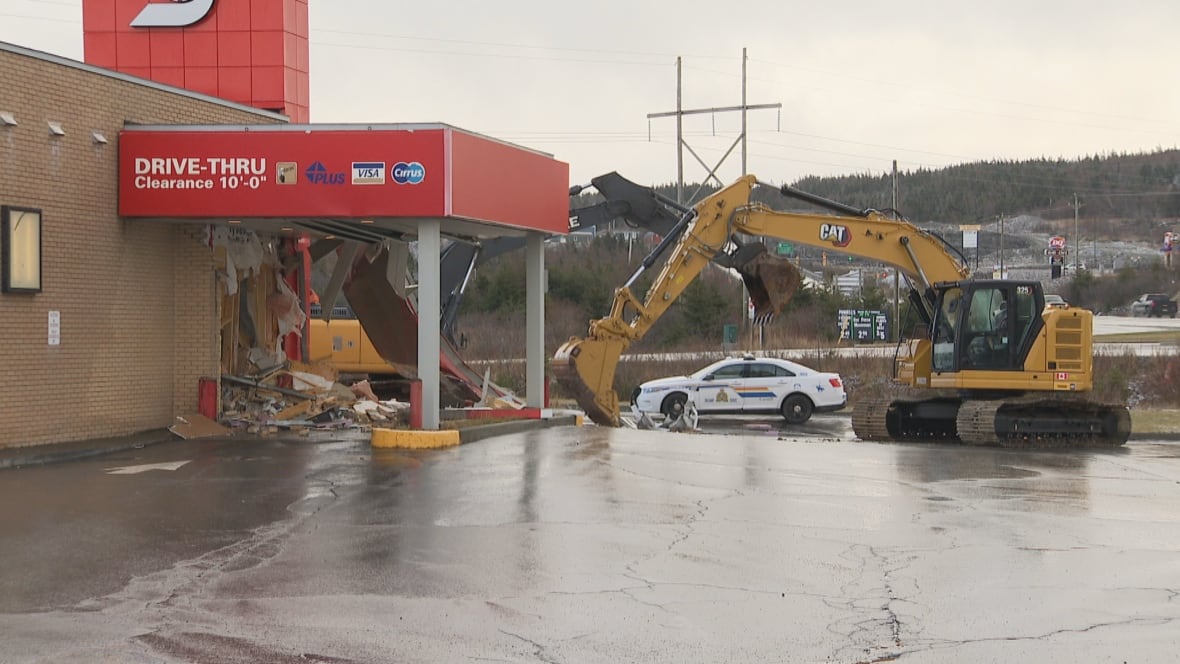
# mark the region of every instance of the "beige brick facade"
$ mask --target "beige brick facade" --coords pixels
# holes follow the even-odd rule
[[[278,123],[274,116],[105,73],[55,58],[0,45],[0,112],[12,113],[18,125],[0,125],[0,204],[42,209],[42,292],[35,294],[0,293],[0,447],[24,446],[122,435],[171,425],[176,415],[196,411],[199,377],[219,374],[218,296],[210,249],[203,244],[203,225],[119,219],[116,206],[118,133],[125,123],[160,124]],[[51,311],[61,312],[60,345],[48,344],[48,316]],[[60,123],[66,135],[51,136],[49,122]],[[94,131],[106,136],[107,144],[95,142]]]

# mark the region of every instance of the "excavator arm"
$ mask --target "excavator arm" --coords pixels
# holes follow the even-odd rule
[[[912,284],[922,285],[927,316],[933,306],[932,283],[964,279],[969,272],[941,239],[904,221],[891,219],[873,210],[858,210],[784,186],[778,189],[782,194],[843,213],[835,215],[781,212],[751,201],[751,194],[759,184],[751,174],[705,198],[686,214],[627,282],[615,292],[610,314],[591,323],[586,339],[572,338],[557,350],[552,365],[555,375],[593,421],[602,425],[619,426],[619,406],[613,383],[618,361],[631,342],[639,340],[670,307],[712,259],[739,271],[746,283],[758,317],[766,318],[780,311],[801,284],[801,275],[791,263],[768,254],[760,243],[742,244],[740,236],[761,236],[817,247],[822,247],[892,265],[905,273]],[[631,285],[670,246],[671,253],[642,301],[631,291]]]

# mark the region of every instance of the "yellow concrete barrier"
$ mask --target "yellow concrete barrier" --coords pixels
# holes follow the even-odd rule
[[[402,430],[374,428],[371,435],[371,446],[375,448],[428,449],[456,446],[460,444],[460,435],[458,430]]]

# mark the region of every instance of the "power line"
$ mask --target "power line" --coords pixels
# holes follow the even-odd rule
[[[72,19],[29,15],[0,12],[0,16],[24,19],[77,24],[81,23],[81,19]]]
[[[675,57],[674,54],[657,52],[563,47],[514,43],[465,40],[382,33],[334,30],[328,29],[313,29],[311,33],[325,33],[355,36],[366,36],[393,39],[467,45],[499,47],[565,52],[634,55],[667,58]]]
[[[420,53],[434,55],[449,55],[463,57],[472,57],[482,59],[495,58],[585,64],[598,64],[666,67],[668,63],[662,63],[616,60],[600,60],[517,54],[480,52],[470,52],[391,47],[363,45],[359,44],[342,44],[319,41],[310,41],[313,45],[386,52]]]
[[[78,9],[82,8],[80,2],[69,2],[57,0],[15,0],[19,2],[19,1],[42,4],[54,5]]]

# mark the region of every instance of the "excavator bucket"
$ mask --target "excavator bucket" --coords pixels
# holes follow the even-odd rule
[[[621,341],[609,341],[592,338],[582,339],[573,337],[559,348],[551,362],[551,368],[555,377],[566,393],[573,397],[589,418],[598,425],[617,427],[621,424],[618,400],[613,387],[613,382],[618,360],[623,350]]]
[[[751,244],[743,247],[737,251],[731,259],[732,267],[738,271],[741,275],[754,307],[755,320],[765,321],[778,314],[798,290],[802,283],[802,276],[798,268],[788,260],[768,253],[761,244]]]

